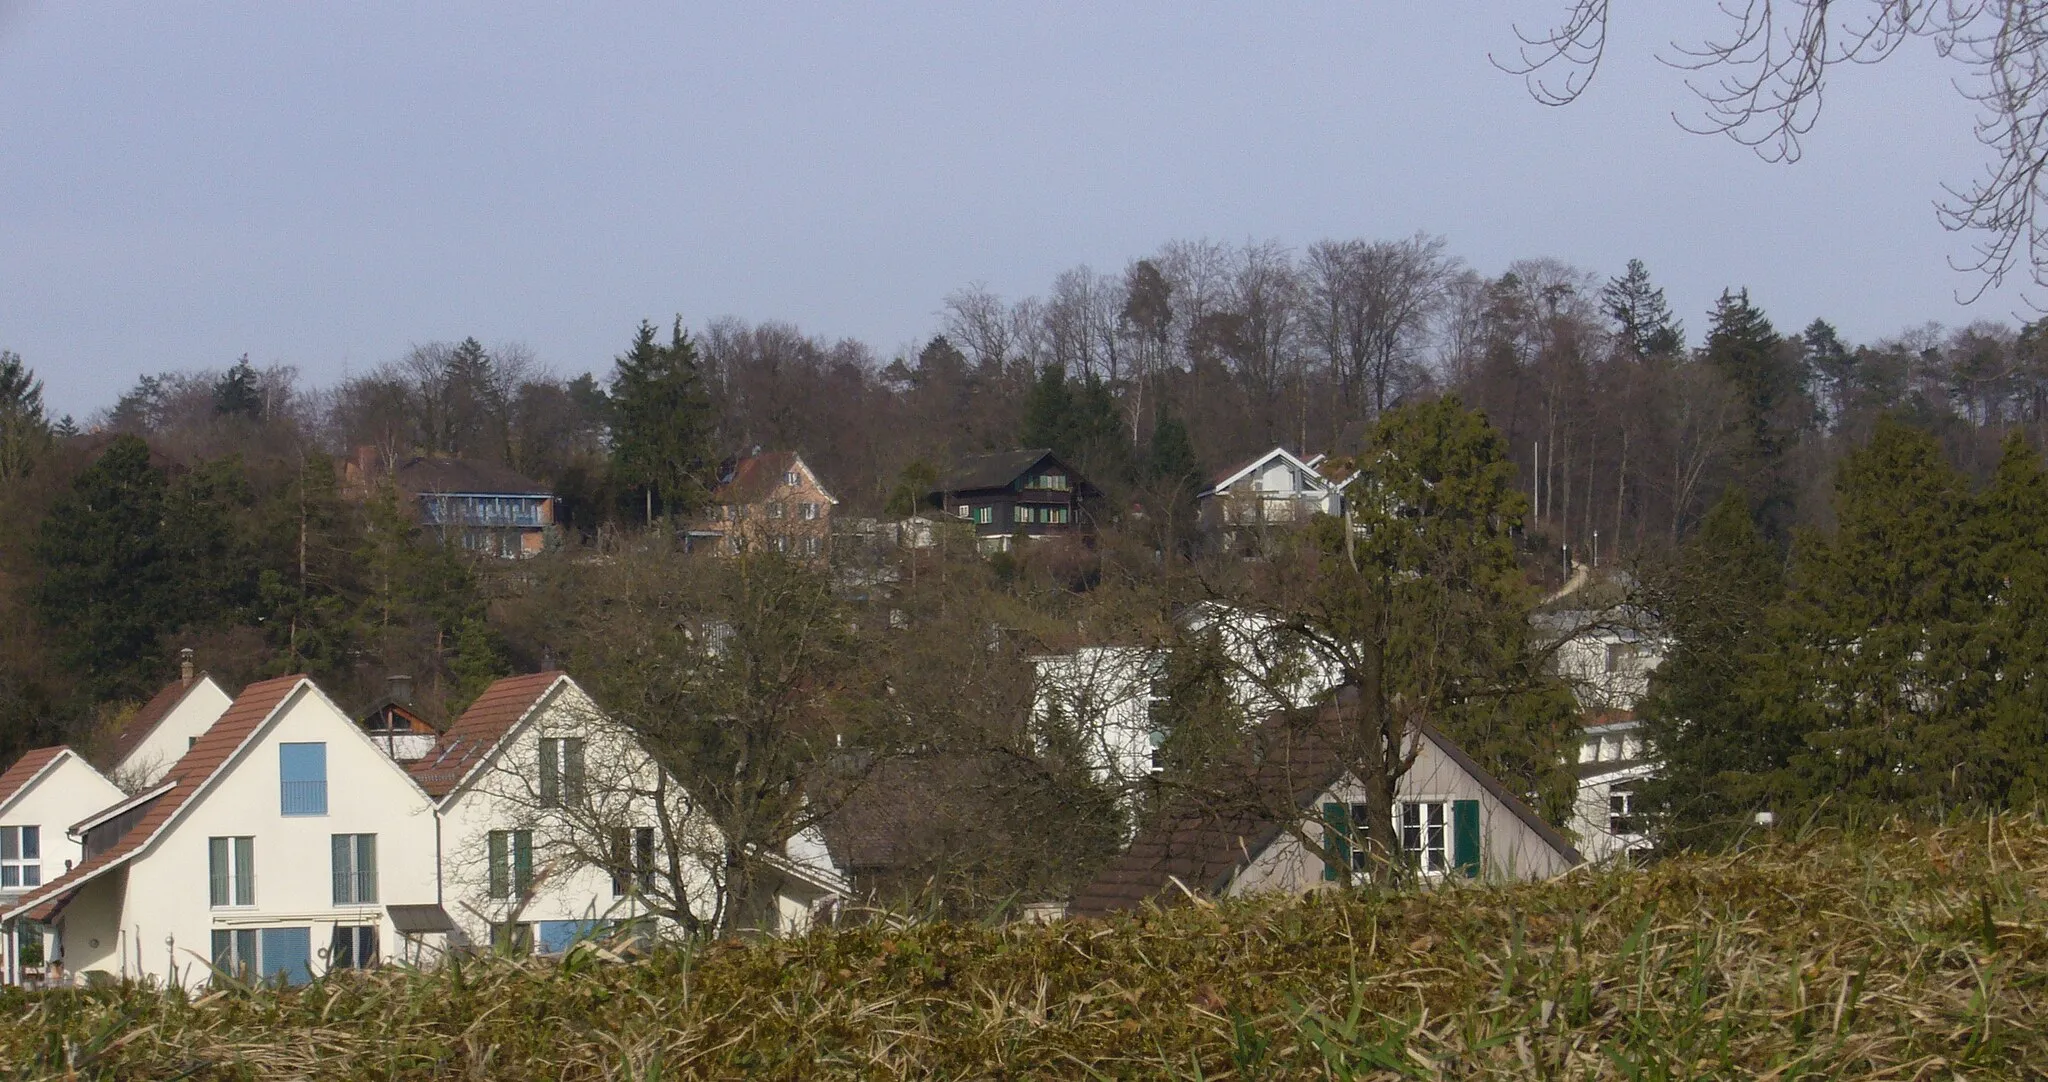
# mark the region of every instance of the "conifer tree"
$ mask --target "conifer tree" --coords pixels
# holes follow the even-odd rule
[[[2048,472],[2020,429],[2006,439],[2000,464],[1988,490],[1981,499],[1972,540],[1982,567],[1978,578],[1991,600],[1987,618],[1981,626],[1982,643],[1971,649],[1996,676],[1983,725],[1985,743],[1968,767],[1986,803],[2018,808],[2032,806],[2048,797]]]
[[[1715,306],[1703,358],[1729,381],[1742,403],[1743,428],[1759,522],[1768,537],[1782,542],[1790,528],[1793,485],[1786,473],[1785,460],[1803,419],[1799,416],[1803,389],[1800,368],[1764,313],[1751,303],[1747,290],[1724,291]]]
[[[49,449],[53,432],[44,412],[42,383],[23,363],[19,355],[9,351],[0,350],[0,484],[25,476]]]
[[[31,551],[41,574],[31,589],[35,612],[56,643],[60,659],[83,679],[89,692],[101,699],[144,692],[162,665],[158,660],[160,637],[178,621],[173,601],[174,581],[163,538],[164,477],[150,462],[149,447],[138,436],[118,436],[58,500],[39,530]]]
[[[611,385],[613,464],[616,478],[624,489],[639,493],[645,521],[652,522],[657,505],[667,515],[689,514],[707,501],[713,457],[712,442],[713,408],[700,370],[696,348],[676,318],[668,343],[659,343],[654,325],[643,320],[628,351],[618,358]]]
[[[1623,275],[1609,280],[1599,294],[1601,310],[1615,323],[1617,341],[1625,352],[1635,357],[1672,356],[1683,350],[1683,325],[1672,318],[1663,290],[1652,283],[1646,267],[1640,259],[1630,259]]]
[[[214,387],[214,408],[216,415],[260,421],[263,406],[258,376],[245,353]]]
[[[1731,488],[1711,509],[1679,555],[1673,575],[1652,585],[1651,602],[1673,642],[1670,652],[1652,676],[1650,690],[1638,708],[1662,769],[1639,790],[1659,835],[1680,845],[1705,842],[1741,826],[1761,798],[1757,782],[1784,766],[1801,735],[1795,731],[1761,729],[1751,702],[1751,666],[1767,646],[1767,616],[1784,592],[1783,558],[1757,530],[1744,492]]]

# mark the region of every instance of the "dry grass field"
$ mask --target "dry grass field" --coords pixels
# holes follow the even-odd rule
[[[1771,840],[1730,855],[1677,857],[1646,870],[1582,871],[1552,883],[1380,896],[1363,893],[1229,905],[1185,904],[1107,922],[991,926],[933,921],[840,928],[789,941],[719,944],[622,963],[585,950],[562,964],[489,959],[434,971],[387,970],[285,991],[230,989],[192,998],[142,986],[0,997],[0,1077],[12,1079],[293,1079],[1128,1078],[1899,1079],[2048,1077],[2048,827],[2037,816]]]

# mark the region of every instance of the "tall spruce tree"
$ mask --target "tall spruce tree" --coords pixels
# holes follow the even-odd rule
[[[1988,791],[1976,767],[1984,753],[1985,707],[2000,680],[1982,656],[1981,629],[1988,617],[1987,593],[1969,543],[1972,501],[1965,478],[1949,464],[1933,436],[1890,417],[1880,419],[1868,444],[1843,460],[1836,480],[1836,530],[1802,536],[1795,547],[1790,590],[1775,629],[1775,649],[1755,667],[1764,684],[1757,701],[1761,725],[1805,736],[1772,786],[1774,799],[1791,806],[1827,804],[1847,814],[1931,813],[1980,800]]]
[[[1601,309],[1614,323],[1617,341],[1624,352],[1637,357],[1673,356],[1683,350],[1683,325],[1672,318],[1662,289],[1653,285],[1646,267],[1640,259],[1630,259],[1623,275],[1609,280],[1599,294]]]
[[[657,507],[666,515],[686,515],[706,503],[714,460],[712,448],[713,407],[700,370],[696,348],[676,318],[668,343],[660,343],[653,324],[643,320],[628,351],[618,358],[611,385],[613,467],[617,481],[626,490],[637,494],[646,521],[652,523]]]
[[[151,463],[149,448],[138,436],[119,436],[62,494],[39,530],[31,551],[41,575],[31,588],[34,610],[57,644],[58,657],[82,679],[89,693],[97,698],[116,698],[143,692],[165,666],[159,648],[162,635],[180,622],[175,603],[175,578],[163,536],[165,480]]]
[[[1786,458],[1804,419],[1800,415],[1803,386],[1800,368],[1791,348],[1779,336],[1764,313],[1751,303],[1747,289],[1723,292],[1711,316],[1711,324],[1703,357],[1733,385],[1741,403],[1746,449],[1759,522],[1768,537],[1783,542],[1790,530],[1794,485],[1787,472]]]
[[[259,387],[259,377],[249,360],[245,353],[214,386],[214,412],[222,416],[252,420],[261,420],[263,403]]]
[[[24,364],[19,355],[10,351],[0,350],[0,484],[25,476],[48,451],[52,438],[52,429],[44,412],[42,383]]]
[[[1712,508],[1680,553],[1671,574],[1653,581],[1650,600],[1674,645],[1652,677],[1649,693],[1638,706],[1648,737],[1664,766],[1659,774],[1644,783],[1639,792],[1658,833],[1671,843],[1694,844],[1710,842],[1743,825],[1762,798],[1758,782],[1786,765],[1802,734],[1788,729],[1762,727],[1751,703],[1751,666],[1767,648],[1767,617],[1785,590],[1783,557],[1756,529],[1745,493],[1730,488]]]

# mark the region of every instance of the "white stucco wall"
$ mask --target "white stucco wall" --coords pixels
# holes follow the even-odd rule
[[[180,983],[196,988],[208,981],[212,931],[220,928],[309,927],[315,974],[325,969],[320,958],[336,924],[377,924],[381,957],[395,956],[399,940],[384,907],[437,902],[436,822],[431,802],[415,783],[309,683],[301,683],[267,724],[127,867],[116,935],[128,945],[125,956],[81,950],[78,941],[95,919],[78,912],[91,890],[72,902],[61,918],[67,966],[75,975],[97,969],[116,975],[176,975]],[[327,813],[316,816],[281,815],[279,744],[325,743],[327,760]],[[374,834],[377,838],[377,903],[336,906],[333,900],[331,835]],[[215,907],[210,904],[209,838],[253,837],[254,905]]]
[[[443,800],[445,908],[459,929],[455,944],[487,948],[494,922],[624,920],[645,912],[631,893],[615,896],[610,873],[587,859],[605,848],[602,825],[657,827],[658,821],[651,795],[658,777],[654,762],[623,729],[607,721],[580,687],[565,679],[545,694],[533,716],[516,727],[466,784]],[[538,787],[540,740],[561,737],[583,738],[588,806],[574,815],[540,806]],[[489,834],[494,830],[533,830],[533,887],[524,898],[492,899],[489,890]],[[679,787],[672,787],[671,813],[691,825],[678,832],[708,857],[717,852],[717,834],[693,815]],[[708,871],[688,891],[697,907],[709,902],[713,880]]]
[[[83,857],[81,844],[66,837],[67,827],[125,799],[125,794],[78,755],[66,750],[42,775],[15,794],[0,811],[0,827],[33,825],[39,827],[42,882],[52,881]]]
[[[178,703],[127,757],[114,764],[110,773],[114,780],[136,793],[155,784],[189,748],[193,740],[205,732],[231,705],[232,699],[210,676],[202,675],[187,690]]]

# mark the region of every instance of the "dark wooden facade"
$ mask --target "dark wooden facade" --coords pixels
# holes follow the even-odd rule
[[[931,495],[931,503],[944,513],[972,524],[977,537],[991,542],[1016,536],[1037,537],[1070,535],[1090,528],[1090,509],[1100,491],[1050,450],[1040,448],[973,456],[963,459]]]

